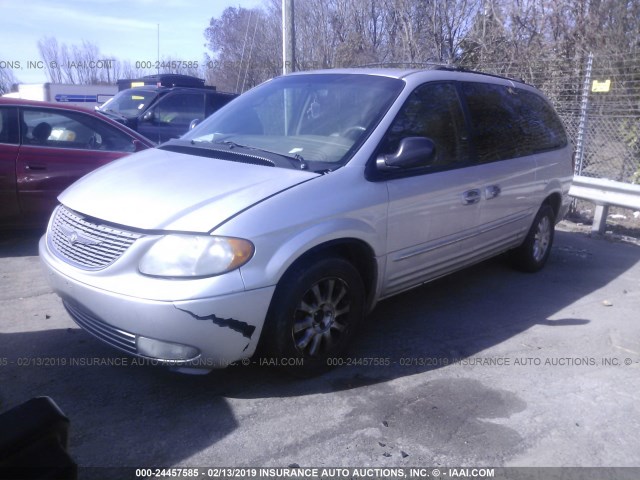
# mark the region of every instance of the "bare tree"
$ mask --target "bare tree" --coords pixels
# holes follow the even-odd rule
[[[337,61],[343,65],[359,65],[380,62],[384,55],[382,48],[384,40],[384,33],[385,19],[381,0],[363,0],[359,2],[342,1],[337,4],[335,25],[340,25],[341,29],[338,33],[339,44],[336,51]]]
[[[48,80],[54,83],[87,84],[114,83],[118,76],[112,70],[115,61],[102,55],[97,45],[84,40],[81,45],[75,45],[59,44],[54,37],[45,37],[38,42],[38,48],[45,67]]]
[[[462,53],[462,45],[468,33],[473,26],[473,18],[483,7],[482,3],[477,0],[445,0],[441,1],[434,1],[430,7],[433,12],[431,16],[432,20],[432,30],[434,38],[436,58],[440,62],[452,64],[458,61]]]
[[[545,61],[562,66],[563,62],[581,62],[589,52],[615,55],[640,50],[640,0],[297,0],[295,24],[297,69],[330,68],[343,66],[382,63],[416,63],[437,62],[482,68],[487,65],[501,65],[505,71],[515,64],[529,65],[529,72],[523,71],[521,76],[529,76],[538,62]],[[251,10],[240,8],[228,8],[219,19],[213,18],[205,33],[216,69],[211,73],[218,81],[234,90],[240,90],[243,83],[250,85],[269,77],[280,74],[281,24],[281,0],[265,0],[264,7]]]
[[[496,0],[483,0],[478,10],[473,17],[471,27],[460,44],[459,63],[470,68],[480,68],[488,63],[495,62],[509,62],[511,58],[508,34],[504,26],[504,14],[501,7]]]
[[[209,48],[212,52],[207,61],[207,81],[216,85],[219,89],[237,92],[242,92],[280,73],[282,68],[276,37],[269,32],[279,29],[277,19],[272,15],[268,15],[263,9],[250,9],[229,7],[223,13],[220,19],[212,18],[209,26],[204,32]]]
[[[0,95],[10,92],[12,89],[13,85],[17,83],[17,81],[12,70],[5,68],[0,68]]]
[[[61,62],[60,51],[57,40],[53,37],[45,37],[38,41],[38,48],[41,58],[44,62],[46,74],[49,80],[54,83],[63,83],[62,71],[60,67]]]

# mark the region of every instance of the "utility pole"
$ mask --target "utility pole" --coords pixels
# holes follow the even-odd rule
[[[283,74],[292,73],[295,69],[295,41],[294,18],[294,0],[282,0],[283,22],[282,26],[283,32]]]
[[[586,145],[587,127],[588,117],[589,97],[591,86],[591,82],[593,58],[593,54],[591,51],[588,56],[587,61],[582,93],[580,112],[580,117],[577,137],[576,148],[575,174],[580,175],[582,174]]]
[[[157,73],[159,76],[160,72],[160,25],[158,22],[157,27]]]

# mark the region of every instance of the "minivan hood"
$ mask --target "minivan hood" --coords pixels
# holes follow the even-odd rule
[[[145,230],[164,230],[198,232],[208,232],[231,216],[266,198],[320,175],[313,172],[255,165],[153,149],[149,149],[113,162],[90,173],[65,190],[58,198],[67,207],[83,214],[108,222]]]

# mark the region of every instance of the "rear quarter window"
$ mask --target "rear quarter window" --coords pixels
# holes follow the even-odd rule
[[[527,144],[531,146],[533,153],[566,147],[568,141],[564,127],[559,117],[549,103],[541,96],[533,92],[525,90],[519,90],[519,96],[524,108],[522,114],[525,120],[525,127],[527,138]]]
[[[484,163],[529,155],[540,152],[564,147],[568,143],[562,123],[553,109],[545,99],[531,91],[504,85],[464,82],[462,89],[469,112],[476,152],[479,163]]]

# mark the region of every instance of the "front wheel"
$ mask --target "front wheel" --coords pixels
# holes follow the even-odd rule
[[[274,359],[285,359],[296,367],[286,368],[296,375],[307,376],[323,372],[336,363],[334,359],[342,354],[353,336],[364,313],[365,295],[362,279],[352,264],[340,258],[327,258],[310,263],[302,263],[287,273],[278,285],[267,318],[264,335],[265,349]],[[298,362],[290,362],[293,358]]]
[[[537,213],[532,226],[527,235],[522,245],[512,251],[512,258],[515,268],[527,272],[536,272],[543,268],[546,263],[551,251],[554,235],[555,215],[553,209],[548,205],[543,205]]]

